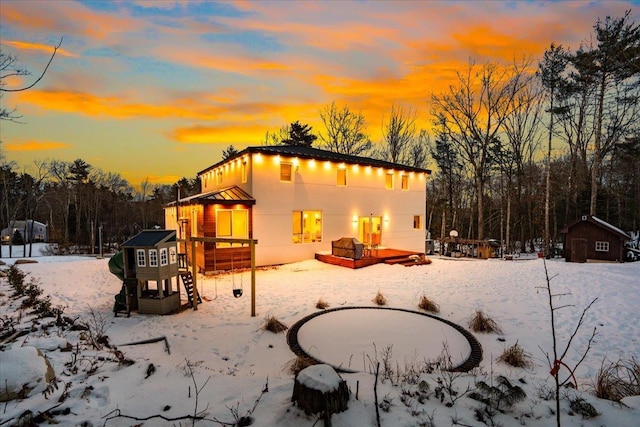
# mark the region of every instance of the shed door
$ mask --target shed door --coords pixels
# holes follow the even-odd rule
[[[572,238],[571,243],[571,262],[580,262],[582,263],[587,261],[587,239]]]

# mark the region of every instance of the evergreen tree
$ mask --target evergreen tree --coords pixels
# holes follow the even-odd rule
[[[290,124],[288,132],[288,137],[282,140],[282,144],[285,145],[308,146],[309,148],[314,143],[318,136],[312,134],[312,127],[307,124],[301,125],[298,120]]]

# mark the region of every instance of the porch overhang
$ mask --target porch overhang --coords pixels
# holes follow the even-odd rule
[[[212,204],[229,205],[241,204],[250,205],[255,205],[256,201],[253,197],[236,185],[228,187],[179,199],[177,202],[179,204],[197,204],[208,205]],[[175,206],[176,202],[172,202],[166,205],[168,206]]]

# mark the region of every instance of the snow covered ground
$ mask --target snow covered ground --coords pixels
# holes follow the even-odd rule
[[[479,369],[453,378],[453,386],[461,395],[451,406],[434,395],[439,379],[447,379],[443,372],[421,373],[420,382],[378,381],[377,395],[384,408],[379,411],[382,426],[416,426],[485,425],[473,416],[482,403],[461,394],[478,381],[489,383],[501,374],[526,391],[527,399],[495,415],[493,421],[506,426],[526,425],[538,427],[555,425],[555,402],[546,398],[554,383],[545,353],[552,352],[549,308],[543,259],[475,260],[432,257],[433,264],[411,267],[380,265],[352,270],[311,260],[257,271],[256,317],[250,317],[251,290],[249,272],[198,278],[198,287],[205,300],[197,309],[166,316],[132,314],[130,318],[112,315],[114,297],[122,283],[108,271],[107,259],[76,256],[54,257],[36,256],[37,263],[20,265],[51,299],[54,306],[63,306],[65,316],[94,325],[102,319],[109,342],[135,363],[128,366],[116,363],[113,351],[88,349],[83,331],[61,331],[54,327],[44,327],[53,319],[35,320],[25,311],[21,312],[5,279],[0,279],[0,317],[4,328],[11,320],[17,329],[31,327],[32,332],[4,346],[4,351],[30,346],[40,348],[50,362],[60,383],[44,398],[44,383],[27,398],[0,404],[0,425],[12,425],[27,409],[36,415],[57,405],[55,418],[61,426],[129,426],[141,423],[146,426],[192,425],[190,420],[181,417],[197,413],[207,419],[195,424],[201,426],[232,425],[240,416],[251,415],[254,426],[304,426],[323,425],[315,416],[308,416],[290,402],[294,380],[287,368],[295,358],[286,342],[286,334],[274,334],[260,328],[270,315],[289,326],[317,310],[315,304],[322,297],[331,307],[370,306],[379,290],[387,299],[387,306],[419,311],[418,303],[423,294],[441,305],[438,316],[466,327],[476,310],[482,310],[500,325],[504,334],[473,334],[482,344],[484,356]],[[596,298],[563,361],[573,367],[582,356],[594,327],[598,331],[587,356],[575,372],[578,390],[564,389],[561,414],[563,426],[637,426],[640,418],[640,397],[624,399],[627,406],[596,398],[591,390],[602,361],[640,360],[640,262],[619,264],[598,263],[576,264],[554,259],[546,261],[554,294],[566,294],[556,302],[567,307],[556,311],[557,337],[563,349],[586,306]],[[404,317],[391,329],[387,319],[348,317],[334,322],[331,313],[321,315],[324,334],[316,345],[324,358],[344,358],[353,340],[353,324],[349,333],[339,330],[344,322],[358,324],[359,341],[372,341],[379,354],[353,354],[362,366],[362,360],[382,360],[381,351],[398,337],[385,338],[386,331],[403,330]],[[341,374],[352,391],[348,411],[332,415],[333,426],[375,426],[374,375],[364,372]],[[534,368],[515,369],[495,360],[516,341],[533,358]],[[408,356],[394,354],[396,372],[422,367],[433,354]],[[591,403],[601,415],[586,419],[570,410],[569,401],[580,397]],[[423,330],[413,325],[415,348],[419,354],[423,342],[433,338],[431,323],[425,322]],[[18,367],[0,352],[0,380],[13,380]],[[132,346],[123,344],[166,336],[170,354],[162,342]],[[245,294],[240,298],[233,298],[232,288],[241,284]],[[2,247],[4,263],[11,264],[16,258],[6,259],[6,247]],[[74,351],[61,351],[68,341]],[[119,414],[145,420],[113,416]]]

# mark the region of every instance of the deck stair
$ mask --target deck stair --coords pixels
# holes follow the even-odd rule
[[[390,265],[394,265],[399,264],[408,267],[418,265],[424,265],[429,264],[432,262],[422,254],[415,254],[407,256],[402,256],[386,259],[385,259],[384,263]]]

